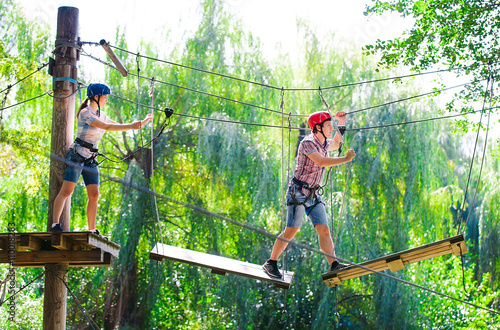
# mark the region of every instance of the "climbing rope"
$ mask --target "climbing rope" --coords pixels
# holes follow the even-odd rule
[[[153,192],[156,192],[155,188],[154,165],[154,143],[151,143],[150,153],[151,161],[150,176],[151,174],[151,187]],[[160,236],[161,243],[163,244],[163,236],[161,224],[159,216],[159,213],[156,195],[152,195],[152,200],[154,204],[154,208],[156,216],[156,220],[159,228]],[[154,81],[152,81],[151,84],[150,94],[151,100],[151,115],[153,115],[153,109],[155,97]],[[151,140],[155,139],[154,138],[154,129],[152,124],[151,127]],[[155,226],[153,226],[154,231]],[[156,238],[156,234],[154,233],[154,234]]]
[[[289,130],[288,141],[288,157],[287,175],[285,179],[284,175],[285,168],[284,165],[285,161],[284,140],[285,140],[284,135],[284,122],[285,118],[284,107],[284,88],[281,91],[281,99],[279,108],[282,114],[282,118],[281,126],[283,127],[281,131],[282,135],[281,144],[282,161],[281,182],[282,191],[280,195],[281,195],[282,225],[282,232],[284,232],[286,228],[287,214],[286,196],[286,192],[288,185],[287,183],[289,179],[290,167],[290,134],[291,130]],[[283,290],[283,299],[282,320],[286,324],[288,323],[287,302],[287,290]],[[283,278],[287,270],[288,254],[288,250],[285,246],[284,255],[282,260]],[[289,126],[291,126],[290,115],[288,118]]]

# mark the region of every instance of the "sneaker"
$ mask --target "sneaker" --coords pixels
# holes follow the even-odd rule
[[[337,261],[334,261],[331,266],[330,268],[330,272],[337,271],[338,271],[349,266],[349,265],[341,263]]]
[[[108,239],[107,237],[102,235],[98,229],[96,229],[93,231],[93,235],[94,234],[104,239],[108,240]]]
[[[61,233],[65,231],[62,228],[60,223],[58,223],[50,229],[50,232],[55,233]]]
[[[266,274],[274,278],[282,278],[282,274],[280,273],[276,262],[273,262],[269,260],[268,259],[262,267]]]

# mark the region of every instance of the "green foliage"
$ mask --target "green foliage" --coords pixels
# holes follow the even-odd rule
[[[374,4],[367,8],[367,14],[382,14],[386,12],[396,12],[415,21],[413,28],[394,40],[377,40],[376,45],[368,45],[364,47],[365,54],[382,54],[379,66],[388,67],[394,67],[400,65],[408,66],[416,72],[421,72],[439,65],[445,68],[451,68],[468,67],[455,72],[457,76],[471,76],[478,80],[485,80],[490,74],[493,78],[498,75],[497,59],[500,52],[500,22],[499,18],[500,10],[500,3],[493,1],[486,2],[478,0],[464,1],[442,0],[403,0],[387,1],[373,0]],[[472,109],[472,101],[481,102],[486,97],[491,100],[493,106],[498,100],[498,93],[485,95],[483,84],[473,84],[468,86],[454,96],[453,100],[448,103],[446,107],[448,111],[459,111],[466,112]],[[478,126],[471,121],[459,121],[459,127],[466,132],[472,127]],[[495,82],[496,88],[499,83]]]

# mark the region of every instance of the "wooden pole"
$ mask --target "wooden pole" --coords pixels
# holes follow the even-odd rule
[[[57,33],[55,45],[55,64],[52,70],[53,80],[53,93],[54,91],[52,127],[51,154],[65,159],[69,147],[73,141],[74,129],[75,95],[78,88],[76,82],[78,77],[77,64],[79,57],[78,40],[79,9],[72,7],[60,7],[58,11],[57,26]],[[46,264],[46,268],[44,300],[44,310],[43,329],[50,330],[61,330],[66,329],[66,320],[67,290],[61,279],[66,280],[68,264]],[[66,165],[52,158],[50,166],[49,189],[48,228],[50,230],[52,223],[53,204],[62,184]],[[69,197],[59,220],[64,231],[69,231],[70,225],[70,208],[71,201]]]

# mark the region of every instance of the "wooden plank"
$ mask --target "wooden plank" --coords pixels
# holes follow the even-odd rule
[[[401,253],[401,259],[404,265],[428,259],[432,257],[448,254],[450,253],[450,248],[445,246],[438,246],[437,248],[431,247],[432,254],[428,255],[424,253],[417,254],[413,252],[412,254],[414,259],[408,260],[405,259],[405,255]],[[354,266],[350,266],[338,272],[341,273],[340,279],[345,280],[366,275],[373,273],[373,272],[360,267]],[[359,265],[364,266],[379,272],[389,269],[387,262],[382,258],[381,258],[375,260],[364,262]]]
[[[41,251],[19,252],[16,253],[16,260],[14,265],[21,264],[25,265],[29,264],[33,266],[51,263],[100,263],[104,262],[104,251],[97,249],[87,251],[63,251],[59,250],[49,251]],[[8,263],[8,253],[0,250],[0,263]]]
[[[73,262],[69,263],[69,267],[108,267],[112,266],[113,257],[112,255],[108,253],[104,253],[104,258],[103,262],[87,262],[83,263],[77,262]],[[13,266],[18,268],[25,267],[45,267],[45,264],[20,263],[17,263]]]
[[[211,269],[211,273],[218,275],[225,276],[226,274],[226,272],[225,271],[221,271],[216,269]]]
[[[71,238],[75,243],[77,242],[81,243],[88,244],[88,235],[92,233],[86,231],[82,232],[64,232],[60,234]],[[21,233],[24,235],[30,235],[38,238],[41,240],[50,241],[53,233],[49,232],[31,232],[29,233]],[[109,241],[103,238],[100,238],[103,241],[106,241],[108,245],[112,246],[119,249],[120,245],[111,241]],[[8,233],[0,233],[0,240],[4,239],[8,241]],[[16,234],[16,239],[19,235],[21,234]],[[93,234],[94,236],[99,238],[97,235]]]
[[[113,258],[113,257],[110,253],[104,252],[103,259],[103,261],[99,263],[87,262],[81,262],[83,263],[77,262],[73,262],[68,265],[71,267],[108,267],[112,266]]]
[[[450,247],[443,246],[439,246],[436,248],[431,248],[431,250],[427,250],[432,254],[428,254],[424,251],[418,254],[414,252],[412,254],[414,258],[408,260],[403,253],[400,258],[401,258],[403,265],[407,265],[413,263],[448,254],[451,253]],[[363,268],[355,266],[348,266],[350,267],[341,270],[342,275],[340,276],[342,280],[346,281],[345,280],[371,274],[374,272]],[[379,272],[386,270],[390,268],[385,260],[379,260],[377,261],[371,261],[360,263],[360,265],[364,266]]]
[[[460,256],[460,250],[459,245],[462,249],[462,254],[467,253],[467,247],[462,234],[404,251],[358,264],[378,272],[389,269],[394,272],[403,269],[406,265],[417,262],[452,253],[456,254],[457,249]],[[330,287],[339,285],[345,280],[370,274],[374,272],[354,265],[337,271],[322,274],[323,281]]]
[[[94,247],[102,249],[111,254],[115,257],[119,256],[120,247],[119,245],[108,240],[108,239],[90,232],[88,232],[87,235],[86,242],[90,245]]]
[[[439,249],[429,250],[428,253],[423,253],[418,255],[414,255],[413,258],[409,259],[408,260],[409,263],[414,263],[425,260],[429,259],[434,258],[452,253],[451,246],[447,246],[449,247]]]
[[[51,246],[54,247],[59,250],[72,250],[73,242],[73,241],[68,235],[64,235],[59,233],[55,233],[51,235]]]
[[[41,246],[41,242],[39,238],[28,234],[20,234],[18,251],[22,251],[33,250],[37,251],[40,250]]]
[[[224,273],[230,273],[269,282],[274,283],[277,288],[289,289],[293,276],[293,272],[286,271],[282,271],[283,275],[283,279],[278,279],[270,277],[263,271],[262,266],[228,258],[199,252],[168,245],[157,243],[150,253],[150,259],[161,261],[167,259],[181,262],[193,265],[212,269],[215,274]]]

